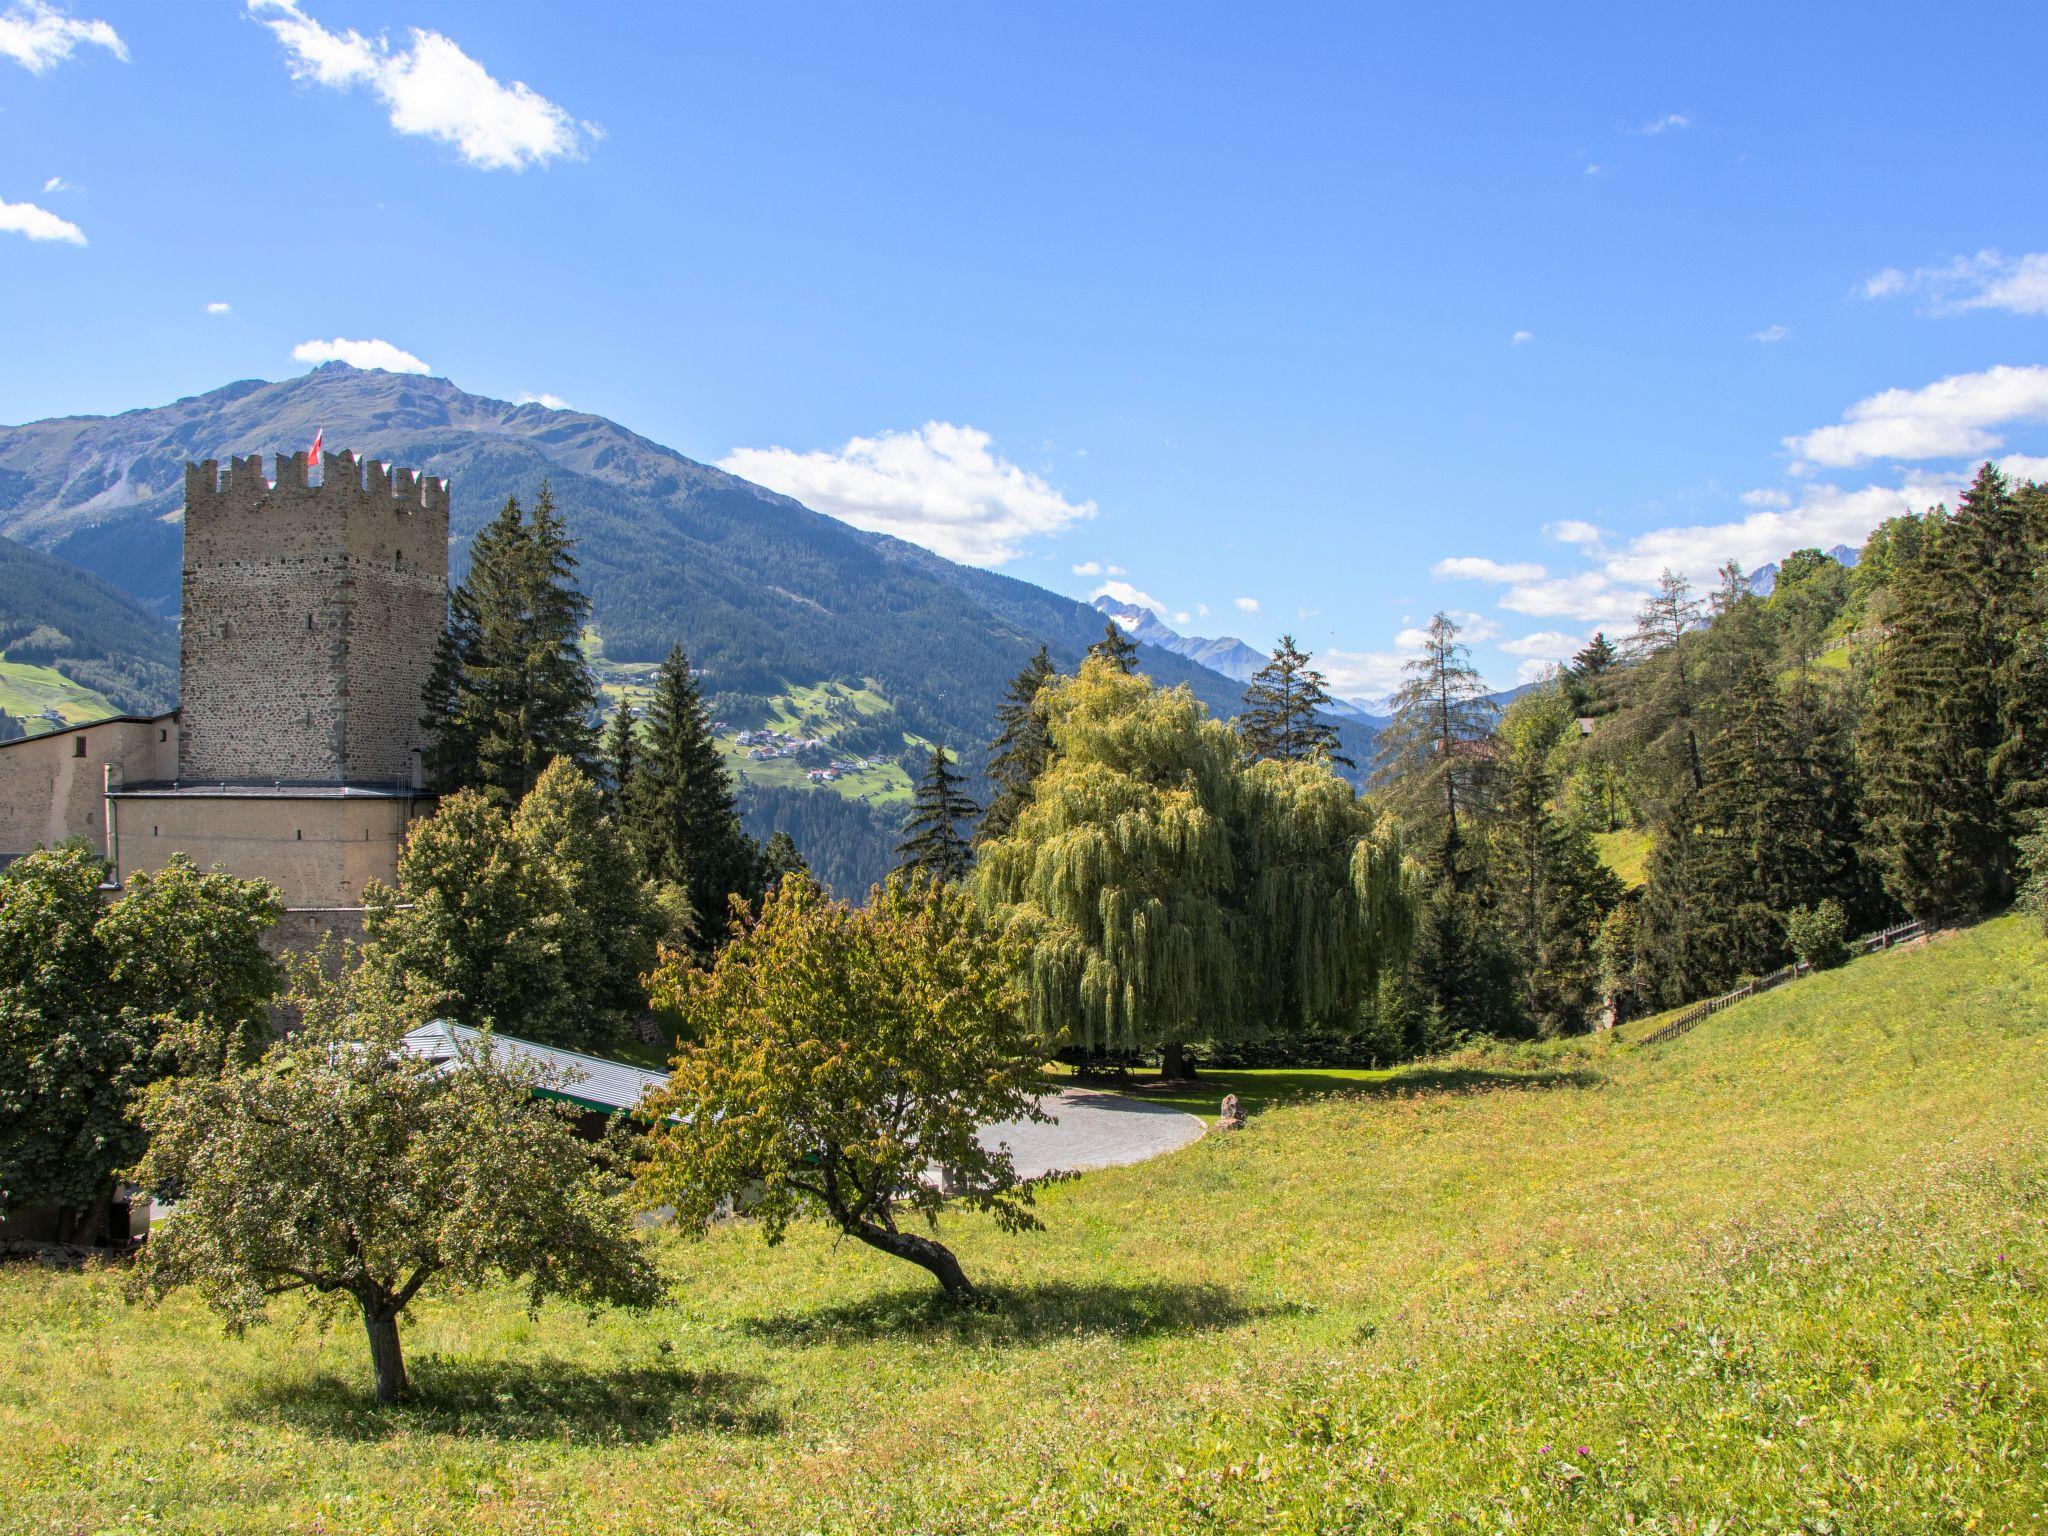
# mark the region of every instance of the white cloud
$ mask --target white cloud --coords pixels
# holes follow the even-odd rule
[[[1198,602],[1196,605],[1196,611],[1199,617],[1208,617],[1210,610],[1207,604]]]
[[[1631,620],[1641,601],[1642,591],[1631,584],[1618,582],[1604,571],[1593,570],[1515,585],[1500,597],[1501,607],[1532,618],[1570,619],[1589,624],[1613,625]]]
[[[581,158],[586,141],[603,136],[597,125],[577,121],[564,109],[518,81],[504,85],[444,34],[420,28],[410,29],[410,48],[394,49],[384,37],[368,38],[352,29],[337,34],[306,15],[295,0],[247,0],[248,10],[283,43],[292,77],[340,90],[366,85],[385,105],[392,128],[400,134],[426,137],[451,145],[466,162],[479,168],[520,170],[560,158]]]
[[[298,361],[316,364],[339,361],[361,369],[380,369],[394,373],[425,374],[431,372],[430,366],[417,356],[381,339],[352,340],[338,337],[331,340],[310,340],[294,346],[292,356]]]
[[[1751,334],[1751,339],[1761,344],[1769,345],[1781,342],[1790,334],[1789,328],[1781,324],[1773,324]]]
[[[1742,492],[1739,499],[1746,506],[1767,508],[1784,507],[1792,504],[1792,498],[1788,492],[1778,488],[1758,488]]]
[[[1687,113],[1671,113],[1644,124],[1634,131],[1640,134],[1654,136],[1671,132],[1684,130],[1692,126],[1692,120]]]
[[[69,183],[61,176],[52,176],[46,179],[42,189],[45,194],[78,190],[75,186]]]
[[[1584,168],[1583,174],[1590,177],[1602,175],[1605,167],[1596,163],[1588,163]]]
[[[1545,566],[1527,562],[1502,562],[1483,557],[1452,557],[1437,561],[1431,568],[1431,574],[1438,579],[1459,579],[1506,583],[1536,580],[1545,576]]]
[[[1106,573],[1111,576],[1122,576],[1127,574],[1126,569],[1119,565],[1112,564],[1106,567]]]
[[[1580,636],[1563,631],[1545,630],[1502,641],[1498,649],[1509,655],[1552,661],[1570,657],[1584,644]]]
[[[1997,466],[2009,480],[2048,483],[2048,456],[2011,454],[2000,456]]]
[[[570,408],[567,402],[560,397],[551,393],[522,392],[514,400],[514,405],[537,404],[551,411],[562,411]]]
[[[1400,684],[1403,668],[1412,657],[1401,651],[1351,651],[1327,647],[1315,653],[1314,663],[1325,675],[1332,693],[1338,697],[1377,700],[1394,690]]]
[[[1404,652],[1410,652],[1423,648],[1431,638],[1429,629],[1411,626],[1398,631],[1394,638],[1394,644]]]
[[[68,59],[80,45],[103,48],[125,62],[129,51],[113,27],[103,20],[82,20],[71,16],[40,0],[16,0],[0,18],[0,57],[9,57],[33,73],[40,74]]]
[[[1543,530],[1545,535],[1561,543],[1586,546],[1598,544],[1602,537],[1602,531],[1595,525],[1582,519],[1564,519],[1545,524]]]
[[[1191,622],[1191,615],[1185,611],[1176,611],[1172,617],[1173,623],[1178,626],[1185,626]]]
[[[734,449],[718,466],[859,527],[896,535],[965,563],[993,567],[1018,556],[1025,540],[1058,532],[1098,511],[1094,501],[1070,502],[1042,478],[994,454],[990,434],[975,428],[933,421],[916,430],[853,438],[837,450],[802,453],[780,447]]]
[[[1561,665],[1557,660],[1531,657],[1518,663],[1516,671],[1517,684],[1524,685],[1543,681]]]
[[[224,315],[231,312],[231,304],[226,301],[212,301],[204,305],[204,312],[210,315]]]
[[[1163,621],[1168,611],[1165,605],[1155,598],[1126,582],[1113,580],[1104,582],[1090,593],[1090,600],[1107,595],[1120,604],[1148,609]]]
[[[1889,267],[1864,280],[1859,289],[1865,298],[1878,299],[1912,293],[1921,296],[1930,312],[1943,315],[1990,308],[2025,315],[2048,315],[2048,253],[2027,253],[2012,257],[1990,248],[1972,255],[1958,257],[1942,265],[1904,270]]]
[[[1535,339],[1533,332],[1525,329],[1518,329],[1511,334],[1510,345],[1519,346],[1531,342]]]
[[[1075,564],[1071,568],[1073,574],[1079,576],[1097,576],[1103,574],[1103,565],[1098,561],[1090,560],[1081,563]]]
[[[1257,614],[1260,610],[1261,605],[1258,599],[1250,597],[1238,597],[1233,599],[1233,605],[1241,611],[1247,614]]]
[[[1858,402],[1845,411],[1842,423],[1784,439],[1785,445],[1806,462],[1839,468],[1873,459],[1912,460],[1987,455],[2002,446],[2002,438],[1990,429],[2014,421],[2048,419],[2048,367],[2000,365],[1981,372],[1949,376],[1915,390],[1889,389]]]
[[[0,232],[21,234],[33,242],[58,241],[83,246],[88,243],[80,227],[31,203],[10,203],[0,199]]]

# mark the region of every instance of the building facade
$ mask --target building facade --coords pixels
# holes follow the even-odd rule
[[[359,926],[361,894],[369,879],[395,880],[398,853],[411,823],[433,808],[420,780],[422,694],[445,619],[449,497],[445,482],[343,453],[323,455],[316,482],[304,455],[277,456],[273,480],[257,456],[187,465],[182,594],[180,707],[172,717],[101,722],[0,745],[0,858],[71,836],[84,836],[107,856],[116,886],[182,852],[200,865],[273,882],[294,914],[284,934],[289,943]]]

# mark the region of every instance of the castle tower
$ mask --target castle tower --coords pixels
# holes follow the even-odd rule
[[[446,483],[347,454],[323,454],[319,485],[308,485],[306,455],[277,456],[275,484],[263,477],[261,457],[233,458],[223,479],[217,461],[186,465],[178,779],[189,782],[411,787],[420,732],[421,696],[445,619],[449,506]]]

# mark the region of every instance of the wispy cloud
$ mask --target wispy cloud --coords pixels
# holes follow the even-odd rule
[[[1405,650],[1377,650],[1355,651],[1332,647],[1316,651],[1314,659],[1316,667],[1324,673],[1332,693],[1339,698],[1378,700],[1394,690],[1401,681],[1403,668],[1412,656]]]
[[[1503,562],[1483,557],[1452,557],[1437,561],[1431,568],[1431,574],[1440,579],[1454,579],[1508,582],[1535,580],[1545,576],[1545,566],[1527,562]]]
[[[1887,268],[1863,280],[1858,289],[1867,300],[1912,295],[1920,299],[1929,313],[1951,314],[1990,309],[2025,315],[2048,315],[2048,253],[2029,253],[2010,257],[1992,248],[1940,264],[1909,269]]]
[[[1090,600],[1104,596],[1124,605],[1147,609],[1163,621],[1168,613],[1167,606],[1160,600],[1124,581],[1111,580],[1101,584],[1090,593]]]
[[[83,246],[88,242],[79,226],[31,203],[11,203],[0,199],[0,232],[21,234],[33,242],[60,242]]]
[[[1533,332],[1525,329],[1516,329],[1509,338],[1511,346],[1520,346],[1532,342],[1535,338]]]
[[[212,301],[204,305],[205,314],[217,316],[231,313],[231,304],[226,301]]]
[[[2000,366],[1980,372],[1952,375],[1917,389],[1889,389],[1851,405],[1840,423],[1786,438],[1785,445],[1804,463],[1837,468],[1880,459],[1907,461],[1987,455],[2002,447],[2003,439],[1995,429],[2013,422],[2048,420],[2048,365]]]
[[[1091,577],[1103,574],[1103,566],[1099,561],[1093,560],[1083,562],[1072,565],[1071,570],[1074,575]]]
[[[1509,655],[1555,661],[1570,657],[1580,649],[1584,642],[1580,635],[1556,630],[1544,630],[1501,641],[1498,649]]]
[[[365,85],[384,103],[393,130],[449,144],[466,163],[480,168],[521,170],[562,158],[580,158],[588,142],[603,135],[595,124],[584,122],[522,82],[502,83],[443,33],[419,28],[410,29],[410,47],[396,49],[383,37],[368,38],[353,29],[335,33],[307,15],[294,0],[247,0],[249,10],[285,47],[288,69],[294,78],[341,90]]]
[[[1640,125],[1634,131],[1639,134],[1649,136],[1657,136],[1688,129],[1693,125],[1692,117],[1687,113],[1678,112],[1668,114]]]
[[[1545,524],[1542,532],[1549,538],[1568,545],[1587,546],[1598,544],[1603,536],[1602,530],[1591,522],[1580,519],[1564,519]]]
[[[330,340],[310,340],[294,346],[292,356],[298,361],[316,364],[339,361],[361,369],[380,369],[394,373],[425,374],[432,372],[429,364],[410,352],[381,339],[349,339],[337,337]]]
[[[853,438],[838,449],[801,452],[780,447],[736,449],[718,462],[723,469],[793,497],[811,507],[862,528],[899,536],[963,563],[994,567],[1018,556],[1026,540],[1056,533],[1098,512],[1094,501],[1070,501],[1042,478],[993,452],[991,435],[973,427],[933,421],[918,429]]]
[[[1233,605],[1242,612],[1249,614],[1256,614],[1260,612],[1261,604],[1257,598],[1240,596],[1233,599]]]
[[[80,46],[102,48],[125,62],[129,57],[127,47],[109,22],[76,18],[41,0],[18,0],[0,14],[0,56],[11,59],[34,74],[41,74],[70,58]]]
[[[1760,344],[1771,345],[1782,341],[1790,335],[1789,328],[1781,324],[1773,324],[1751,334],[1750,339]]]
[[[514,400],[515,405],[537,404],[551,411],[560,411],[569,409],[568,403],[560,397],[551,393],[521,392]]]
[[[77,191],[76,187],[60,176],[50,176],[43,185],[42,190],[46,195],[61,192]]]

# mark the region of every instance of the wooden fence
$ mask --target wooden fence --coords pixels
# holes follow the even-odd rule
[[[1657,1044],[1684,1034],[1700,1023],[1733,1004],[1774,988],[1809,972],[1812,967],[1802,961],[1759,978],[1729,992],[1693,1005],[1643,1039],[1642,1045]],[[1855,954],[1868,954],[1921,935],[1925,932],[1922,922],[1912,921],[1860,939],[1850,946]]]

